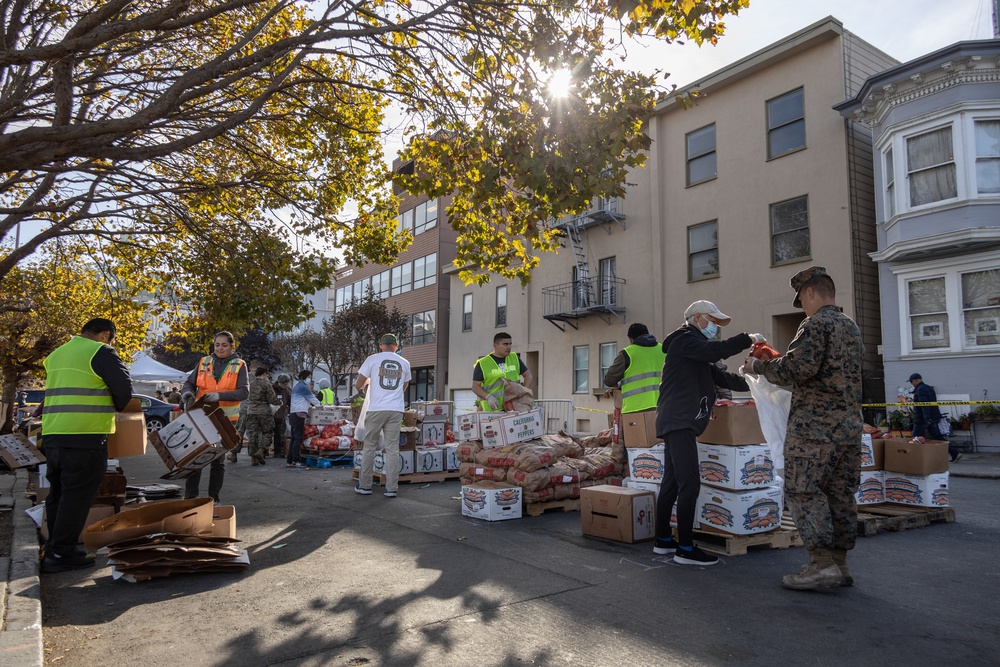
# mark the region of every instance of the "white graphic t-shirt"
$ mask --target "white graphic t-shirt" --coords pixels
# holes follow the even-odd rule
[[[411,379],[409,362],[403,357],[393,352],[379,352],[368,357],[359,369],[360,374],[370,379],[369,388],[370,395],[368,411],[394,411],[403,412],[405,408],[403,385]]]

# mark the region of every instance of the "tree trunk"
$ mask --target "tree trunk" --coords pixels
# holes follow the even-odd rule
[[[14,411],[17,395],[17,373],[5,368],[3,376],[2,395],[0,398],[5,406],[3,415],[2,416],[3,422],[0,428],[0,434],[8,434],[12,432],[16,426],[14,418]]]

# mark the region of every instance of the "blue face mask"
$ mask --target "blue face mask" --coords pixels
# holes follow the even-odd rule
[[[705,336],[709,339],[714,339],[718,331],[718,326],[716,323],[709,321],[705,327],[701,330]]]

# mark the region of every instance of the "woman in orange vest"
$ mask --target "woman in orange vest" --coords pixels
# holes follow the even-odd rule
[[[218,403],[233,424],[238,421],[240,402],[249,397],[249,383],[247,365],[234,351],[234,338],[231,333],[224,331],[214,335],[214,353],[203,358],[191,373],[182,390],[182,403],[187,406],[203,396],[206,403]],[[224,477],[224,461],[220,458],[211,463],[208,493],[218,504]],[[185,498],[195,498],[199,496],[201,474],[199,470],[187,478]]]

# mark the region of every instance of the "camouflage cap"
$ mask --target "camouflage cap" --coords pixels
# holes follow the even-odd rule
[[[812,266],[795,274],[790,280],[790,284],[796,294],[795,298],[792,305],[797,308],[801,308],[801,301],[799,297],[799,293],[802,287],[808,280],[821,275],[829,276],[825,267],[819,266]]]

